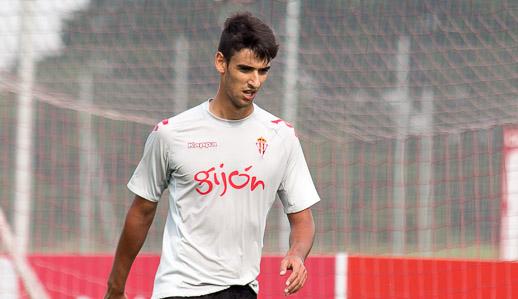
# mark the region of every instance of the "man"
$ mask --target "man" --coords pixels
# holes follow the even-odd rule
[[[292,127],[254,104],[254,99],[267,77],[271,60],[275,58],[278,48],[273,32],[267,25],[249,13],[240,13],[226,20],[215,59],[215,66],[220,75],[219,88],[215,97],[200,105],[158,124],[150,134],[146,143],[142,159],[127,186],[136,196],[128,212],[116,253],[105,298],[124,298],[125,283],[131,266],[142,245],[154,217],[158,200],[167,187],[170,192],[169,202],[170,206],[164,233],[162,253],[154,284],[153,298],[256,298],[258,290],[257,280],[267,214],[278,194],[290,221],[290,247],[280,265],[280,275],[287,275],[285,295],[296,293],[303,285],[308,277],[304,262],[312,246],[314,235],[314,224],[310,207],[319,200],[298,140]]]

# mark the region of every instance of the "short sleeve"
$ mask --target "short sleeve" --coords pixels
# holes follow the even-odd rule
[[[167,188],[169,179],[169,156],[167,143],[163,135],[162,130],[155,131],[151,132],[146,141],[142,158],[134,172],[127,186],[132,192],[139,196],[148,200],[156,202],[159,201],[163,191]]]
[[[282,182],[277,192],[280,199],[284,207],[284,211],[288,214],[298,212],[308,208],[317,203],[320,199],[313,182],[298,138],[294,137],[290,140],[291,144],[287,165],[284,174]]]

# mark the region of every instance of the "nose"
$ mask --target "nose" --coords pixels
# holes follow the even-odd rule
[[[259,88],[261,83],[260,84],[259,74],[257,71],[253,71],[255,72],[252,72],[250,77],[248,81],[248,85],[252,88],[257,89]]]

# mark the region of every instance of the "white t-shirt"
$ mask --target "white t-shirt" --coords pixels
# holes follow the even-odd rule
[[[164,233],[161,259],[155,278],[153,298],[173,296],[198,296],[222,290],[232,285],[244,285],[254,282],[258,275],[267,215],[278,194],[286,213],[293,213],[306,209],[320,200],[311,178],[299,141],[290,125],[255,105],[252,115],[240,120],[223,120],[209,112],[209,100],[200,105],[159,123],[150,134],[146,142],[143,156],[128,184],[128,188],[136,194],[150,201],[158,201],[164,190],[169,187],[169,210]]]

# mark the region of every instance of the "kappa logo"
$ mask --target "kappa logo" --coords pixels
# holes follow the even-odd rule
[[[188,142],[187,146],[188,148],[189,149],[204,149],[213,148],[218,146],[217,142],[211,141],[208,141],[204,142]]]
[[[258,139],[257,137],[256,145],[258,149],[260,155],[263,157],[265,153],[267,148],[268,148],[267,140],[263,137],[259,137]]]

